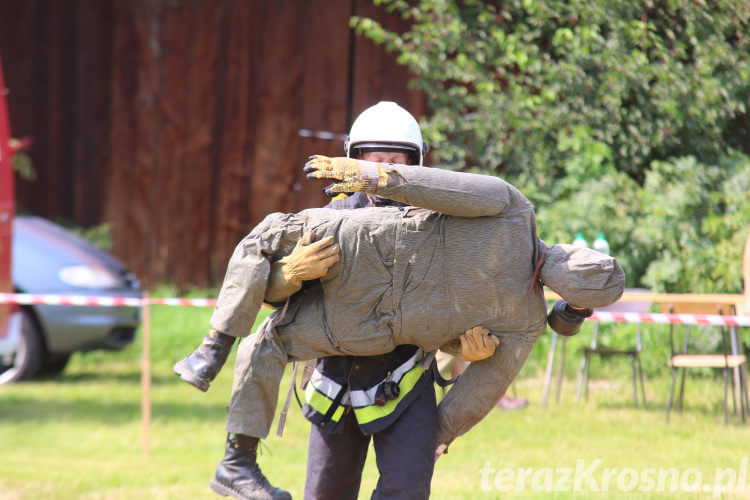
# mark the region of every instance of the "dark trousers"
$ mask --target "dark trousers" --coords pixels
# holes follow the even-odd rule
[[[434,385],[425,383],[425,388],[412,404],[387,428],[370,436],[361,432],[352,411],[344,413],[344,430],[340,433],[327,433],[316,426],[312,426],[309,444],[306,481],[304,499],[309,500],[356,500],[360,489],[361,477],[371,436],[373,440],[377,465],[380,476],[376,487],[371,496],[372,500],[390,499],[399,500],[428,499],[434,466],[437,415]]]

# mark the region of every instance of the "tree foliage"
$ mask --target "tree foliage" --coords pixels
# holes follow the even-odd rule
[[[747,192],[748,160],[734,150],[750,145],[750,122],[746,107],[750,97],[750,6],[742,0],[672,0],[633,2],[594,0],[484,2],[476,0],[374,0],[412,21],[406,33],[392,33],[371,19],[352,18],[354,29],[398,52],[398,60],[409,67],[414,76],[412,84],[424,93],[432,113],[423,121],[424,135],[434,145],[433,160],[449,168],[500,174],[520,187],[538,207],[541,234],[553,242],[570,240],[575,232],[605,232],[629,273],[629,284],[673,291],[702,291],[722,287],[721,291],[736,291],[742,277],[731,278],[749,223]]]
[[[582,182],[578,191],[548,207],[540,207],[537,214],[540,236],[550,243],[570,241],[574,233],[581,232],[591,240],[597,232],[604,232],[616,256],[627,272],[628,284],[665,292],[741,293],[743,287],[741,262],[744,243],[750,228],[750,159],[742,154],[722,159],[718,165],[703,164],[691,156],[669,161],[653,162],[642,186],[622,172],[615,172]]]

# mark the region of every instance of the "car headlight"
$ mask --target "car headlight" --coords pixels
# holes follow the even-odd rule
[[[122,283],[118,275],[108,269],[101,267],[93,267],[85,265],[71,265],[61,268],[58,274],[61,281],[71,286],[87,288],[113,288],[117,287]]]

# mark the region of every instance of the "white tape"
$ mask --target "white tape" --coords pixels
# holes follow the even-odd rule
[[[149,304],[158,305],[204,307],[215,307],[216,299],[195,298],[153,298],[147,299],[131,297],[96,296],[37,294],[22,294],[0,293],[0,304],[8,303],[26,305],[33,304],[56,305],[91,306],[125,306],[138,307]],[[612,312],[596,311],[588,320],[593,321],[627,323],[697,324],[738,326],[750,326],[750,316],[734,316],[654,313]]]
[[[588,319],[593,321],[608,322],[637,323],[686,324],[700,324],[715,325],[738,326],[750,326],[750,316],[744,316],[699,315],[689,314],[672,314],[656,313],[596,312]]]

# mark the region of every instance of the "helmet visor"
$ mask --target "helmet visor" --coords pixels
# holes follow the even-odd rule
[[[359,157],[363,154],[369,152],[388,152],[405,153],[409,156],[410,164],[419,164],[419,150],[414,146],[410,144],[389,143],[377,142],[366,142],[353,145],[352,148],[352,156]]]

